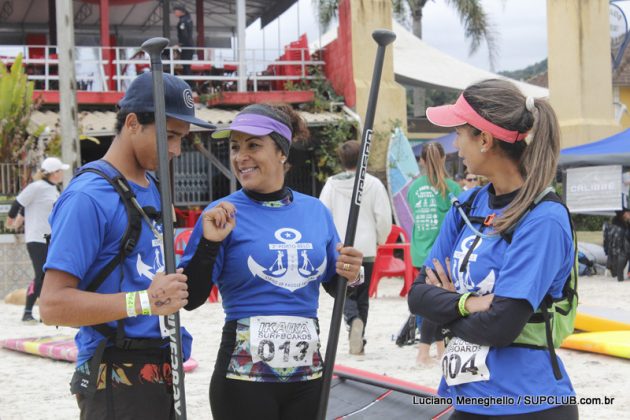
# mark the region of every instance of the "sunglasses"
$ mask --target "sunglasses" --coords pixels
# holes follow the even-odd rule
[[[466,178],[466,181],[473,182],[478,180],[478,178],[476,177],[472,177],[474,178]]]

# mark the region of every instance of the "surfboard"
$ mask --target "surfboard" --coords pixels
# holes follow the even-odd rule
[[[23,338],[9,339],[0,340],[0,347],[16,351],[30,354],[61,361],[76,362],[77,358],[78,350],[74,342],[74,336],[64,335]],[[183,363],[185,372],[191,372],[198,366],[198,362],[192,358]]]
[[[402,227],[410,239],[413,231],[413,214],[407,202],[407,192],[412,181],[420,175],[419,167],[410,144],[400,128],[396,128],[389,142],[388,153],[387,180],[389,193],[396,224]]]
[[[594,332],[574,334],[566,338],[562,344],[563,349],[564,348],[608,355],[623,358],[630,359],[630,331],[608,331],[604,332]]]
[[[622,310],[596,306],[592,306],[579,304],[575,322],[575,329],[588,332],[630,330],[630,312]]]

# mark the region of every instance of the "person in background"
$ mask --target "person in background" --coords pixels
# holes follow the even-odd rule
[[[178,18],[177,29],[178,45],[181,49],[179,58],[182,60],[192,60],[193,56],[194,50],[191,48],[195,46],[193,35],[193,23],[190,15],[186,8],[182,5],[177,5],[173,7],[173,14]],[[186,76],[192,74],[190,62],[187,64],[183,64],[182,70],[182,74]],[[192,84],[192,80],[186,80],[187,83]]]
[[[617,277],[619,282],[624,281],[624,270],[627,263],[630,259],[630,208],[615,212],[617,214],[612,218],[611,222],[606,224],[604,230],[604,250],[607,256],[607,262],[606,267],[610,272],[613,277]]]
[[[436,142],[431,142],[423,146],[419,163],[424,175],[413,181],[409,188],[407,195],[407,200],[412,211],[414,223],[411,244],[411,250],[413,265],[417,268],[422,267],[437,237],[445,215],[451,207],[451,203],[448,194],[459,195],[462,190],[458,184],[449,178],[445,166],[446,156],[442,145]],[[441,358],[444,348],[443,336],[437,325],[429,320],[423,319],[420,328],[421,332],[417,363],[426,365],[431,363],[429,352],[431,344],[435,341],[438,349],[437,356]]]
[[[474,174],[468,173],[466,173],[464,180],[465,182],[463,188],[464,191],[470,190],[479,186],[480,186],[480,180],[478,176]]]
[[[466,182],[465,177],[466,176],[459,173],[458,173],[454,175],[454,179],[456,183],[460,186],[460,188],[464,189]]]
[[[34,274],[34,281],[28,289],[22,321],[29,323],[36,323],[37,321],[32,314],[33,307],[41,291],[43,279],[43,269],[46,258],[47,248],[45,235],[49,235],[51,230],[48,219],[54,204],[59,196],[58,186],[63,180],[63,172],[71,167],[55,157],[47,157],[42,163],[39,170],[33,177],[34,181],[25,187],[16,198],[12,205],[8,215],[7,226],[12,229],[18,229],[24,222],[25,226],[25,240],[28,253],[32,263]],[[19,213],[24,212],[24,217]]]
[[[243,188],[226,197],[209,204],[195,226],[180,263],[188,280],[190,295],[186,310],[193,310],[206,302],[214,283],[219,287],[226,316],[221,342],[210,384],[210,404],[214,420],[256,419],[277,420],[310,419],[315,418],[321,390],[323,364],[320,352],[318,309],[320,285],[334,295],[339,275],[348,278],[349,285],[360,282],[361,252],[352,247],[344,247],[340,241],[330,213],[318,199],[292,190],[285,186],[286,165],[292,143],[309,137],[303,118],[288,105],[253,104],[242,109],[227,129],[213,133],[213,138],[229,138],[231,170]]]
[[[363,284],[349,290],[344,307],[344,318],[350,328],[349,341],[349,354],[363,354],[365,342],[364,337],[369,308],[369,288],[377,245],[385,242],[392,226],[392,215],[389,197],[385,188],[378,178],[366,173],[354,244],[364,255],[363,263],[365,280]],[[344,171],[328,179],[321,192],[320,199],[331,212],[340,238],[345,238],[357,164],[361,153],[361,144],[355,140],[349,140],[338,147],[337,154]]]

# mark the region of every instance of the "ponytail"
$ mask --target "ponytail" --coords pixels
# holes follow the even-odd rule
[[[484,118],[501,127],[521,133],[530,132],[529,139],[509,143],[498,139],[495,144],[507,158],[517,163],[524,182],[519,192],[501,216],[494,221],[493,226],[497,232],[502,233],[515,226],[541,192],[551,184],[555,177],[560,148],[560,139],[558,123],[555,113],[549,103],[545,100],[525,97],[515,85],[507,81],[499,79],[490,79],[471,86],[462,93],[472,108]]]
[[[528,209],[540,193],[552,183],[555,177],[560,148],[560,135],[556,115],[548,101],[535,99],[534,104],[534,124],[532,128],[531,139],[524,151],[520,161],[520,169],[524,179],[524,183],[514,200],[499,219],[495,221],[494,226],[497,232],[503,232],[515,225]]]
[[[37,180],[47,179],[47,178],[49,174],[48,174],[41,169],[38,169],[32,176],[33,181],[39,181]]]
[[[421,156],[425,163],[428,181],[432,186],[438,190],[441,196],[446,197],[448,190],[446,182],[447,175],[444,163],[445,153],[441,144],[434,142],[432,142],[425,145],[422,150]]]

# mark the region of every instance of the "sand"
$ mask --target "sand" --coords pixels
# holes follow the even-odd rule
[[[0,378],[0,416],[1,420],[24,419],[78,419],[79,412],[74,399],[70,394],[68,385],[73,369],[73,364],[1,349]],[[337,363],[413,382],[434,388],[438,385],[441,373],[438,366],[422,367],[415,366],[416,346],[397,347],[392,339],[408,315],[406,300],[398,296],[402,283],[401,279],[384,279],[380,284],[378,298],[372,300],[366,336],[368,343],[365,356],[349,356],[346,334],[342,332],[337,358]],[[630,407],[630,397],[625,385],[630,377],[630,360],[560,349],[558,353],[564,362],[579,397],[615,397],[611,405],[579,405],[581,419],[614,419],[627,418]],[[199,368],[187,375],[185,383],[188,419],[211,419],[208,397],[208,386],[215,359],[223,321],[222,305],[208,303],[193,312],[182,311],[182,322],[194,336],[193,356],[199,363]],[[628,310],[630,299],[630,281],[620,283],[609,277],[596,276],[581,278],[580,287],[581,302],[591,305],[598,305]],[[0,303],[0,339],[73,333],[74,329],[62,327],[58,328],[41,325],[27,326],[20,322],[22,307]],[[325,345],[333,300],[323,292],[320,302],[320,316]]]

